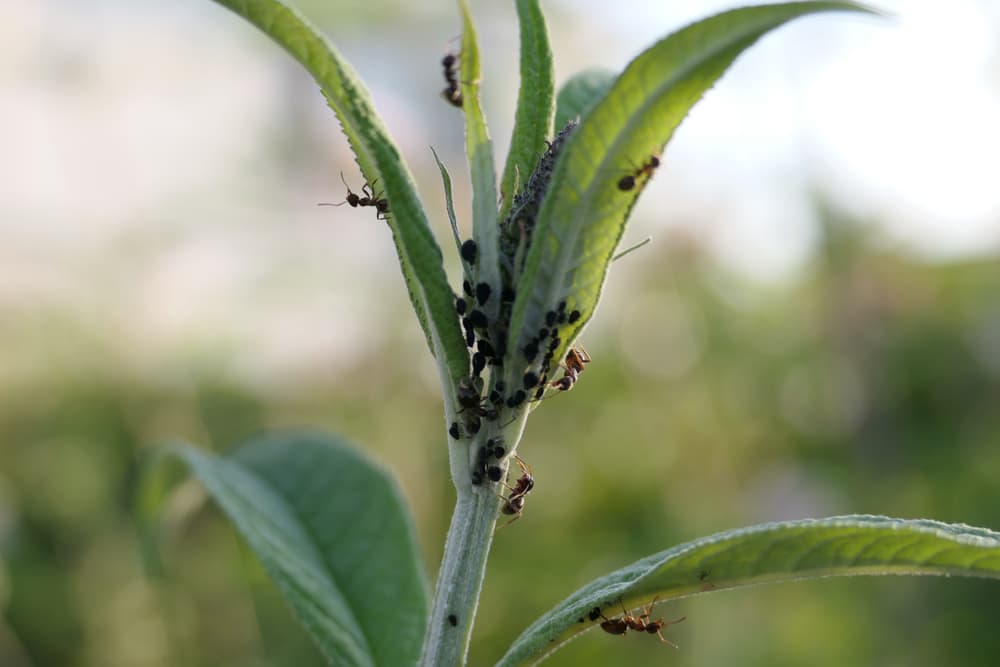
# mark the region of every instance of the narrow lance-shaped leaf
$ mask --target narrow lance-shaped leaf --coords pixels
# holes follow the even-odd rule
[[[474,282],[485,282],[498,292],[500,283],[497,252],[498,224],[496,175],[492,147],[479,97],[480,63],[476,32],[466,0],[458,0],[463,22],[460,81],[466,125],[466,147],[470,170],[472,193],[473,236],[478,248],[479,258],[475,266]],[[483,305],[491,321],[496,318],[498,299],[493,299]]]
[[[575,323],[560,329],[562,343],[554,352],[557,360],[592,315],[604,283],[611,258],[623,232],[628,214],[652,172],[652,157],[659,155],[681,121],[705,91],[722,75],[737,56],[767,32],[796,17],[821,11],[840,10],[869,11],[852,2],[800,2],[732,10],[689,26],[655,44],[632,61],[601,101],[590,109],[568,141],[558,161],[547,196],[536,221],[534,239],[518,284],[510,331],[518,334],[518,348],[527,343],[543,325],[544,315],[564,299],[568,310],[581,313]],[[619,183],[628,174],[634,174],[633,183]],[[513,378],[517,370],[507,369]]]
[[[431,149],[440,173],[444,190],[446,209],[452,231],[456,249],[456,253],[460,255],[462,240],[458,229],[458,225],[454,207],[451,176],[434,149]]]
[[[298,60],[314,78],[340,121],[344,133],[357,158],[363,177],[389,204],[387,221],[391,230],[411,300],[432,352],[437,359],[446,393],[453,395],[458,379],[468,374],[468,357],[454,309],[451,292],[444,272],[442,256],[416,192],[413,179],[400,153],[374,109],[370,96],[353,69],[327,40],[297,12],[278,0],[216,0],[258,27]]]
[[[769,524],[726,532],[681,545],[646,558],[586,585],[536,621],[519,637],[498,664],[505,667],[536,663],[575,635],[599,627],[602,620],[597,611],[611,618],[621,616],[621,608],[632,609],[657,599],[664,601],[741,586],[820,577],[862,575],[948,575],[1000,579],[1000,533],[980,528],[920,520],[904,520],[870,516],[849,516],[818,520],[806,520]]]
[[[534,168],[545,149],[545,142],[553,135],[553,114],[554,68],[544,16],[537,0],[516,0],[520,29],[520,85],[510,148],[501,183],[502,206],[500,212],[500,219],[504,219],[509,211],[517,187],[522,187]]]
[[[165,452],[184,462],[230,519],[332,665],[405,666],[417,662],[426,621],[427,603],[425,576],[419,559],[412,524],[399,490],[389,475],[344,442],[321,434],[304,432],[268,435],[257,439],[222,458],[184,445],[170,446]],[[157,507],[147,496],[144,509],[148,515]]]

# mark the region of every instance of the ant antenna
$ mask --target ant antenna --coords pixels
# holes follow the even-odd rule
[[[341,180],[344,184],[348,194],[345,200],[337,204],[321,202],[316,205],[321,206],[340,206],[348,202],[353,207],[357,207],[360,199],[356,194],[352,192],[350,188],[347,184],[342,171],[340,173]]]

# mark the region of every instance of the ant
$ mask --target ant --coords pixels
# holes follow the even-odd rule
[[[630,614],[621,601],[623,614],[621,618],[609,619],[597,609],[599,614],[602,619],[601,628],[610,634],[623,635],[630,629],[637,632],[645,632],[649,634],[656,634],[662,642],[679,649],[677,645],[663,637],[662,629],[681,622],[686,619],[686,616],[667,622],[661,618],[654,621],[650,620],[653,607],[658,599],[658,595],[647,605],[643,609],[641,614],[637,617]]]
[[[561,365],[564,369],[564,373],[563,377],[552,382],[550,386],[555,387],[562,391],[569,391],[575,384],[579,376],[585,369],[585,365],[592,360],[589,354],[582,346],[573,346],[568,351],[564,361]]]
[[[373,187],[377,180],[373,181],[371,185],[365,183],[362,187],[362,197],[353,192],[347,184],[342,171],[340,174],[342,181],[347,189],[347,195],[345,200],[337,204],[325,203],[320,203],[321,206],[339,206],[345,203],[349,204],[352,208],[363,207],[372,207],[376,208],[377,214],[377,219],[385,220],[389,210],[388,201],[380,196],[382,194],[375,194]]]
[[[503,497],[504,503],[501,508],[501,513],[509,515],[515,515],[504,525],[506,526],[520,518],[522,514],[526,496],[530,493],[534,486],[534,480],[532,476],[530,467],[515,453],[512,457],[518,465],[522,472],[522,476],[517,479],[513,487],[506,483],[503,484],[510,492],[507,497]]]
[[[660,166],[660,161],[659,157],[655,155],[651,155],[648,161],[635,170],[634,172],[621,178],[617,184],[618,189],[622,191],[630,191],[635,187],[636,179],[643,175],[648,179],[656,168]]]
[[[455,70],[455,66],[458,61],[458,56],[452,53],[448,53],[442,59],[441,64],[444,70],[444,76],[448,85],[442,92],[442,97],[452,105],[459,108],[463,107],[463,98],[459,88],[458,81]]]

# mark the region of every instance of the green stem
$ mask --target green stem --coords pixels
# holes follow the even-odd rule
[[[459,493],[448,534],[420,665],[427,667],[454,667],[465,664],[470,639],[482,585],[500,499],[492,490],[492,485],[486,483],[477,489]],[[451,625],[450,617],[454,618],[456,625]]]
[[[486,481],[479,485],[472,485],[470,478],[472,458],[487,439],[497,434],[485,426],[472,441],[449,441],[451,471],[457,492],[456,504],[446,540],[420,663],[424,667],[456,667],[465,663],[501,499],[496,484]],[[524,409],[516,422],[505,428],[503,434],[512,454],[522,434],[528,411]]]

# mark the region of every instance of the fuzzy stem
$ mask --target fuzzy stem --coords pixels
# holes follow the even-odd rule
[[[501,499],[497,492],[497,485],[486,481],[479,485],[471,485],[470,478],[472,456],[491,435],[485,427],[473,441],[449,442],[452,475],[457,491],[457,500],[446,540],[420,663],[424,667],[457,667],[465,663]],[[503,431],[512,454],[522,433],[528,410],[524,410],[516,422]],[[450,621],[451,616],[457,621],[454,626]]]

